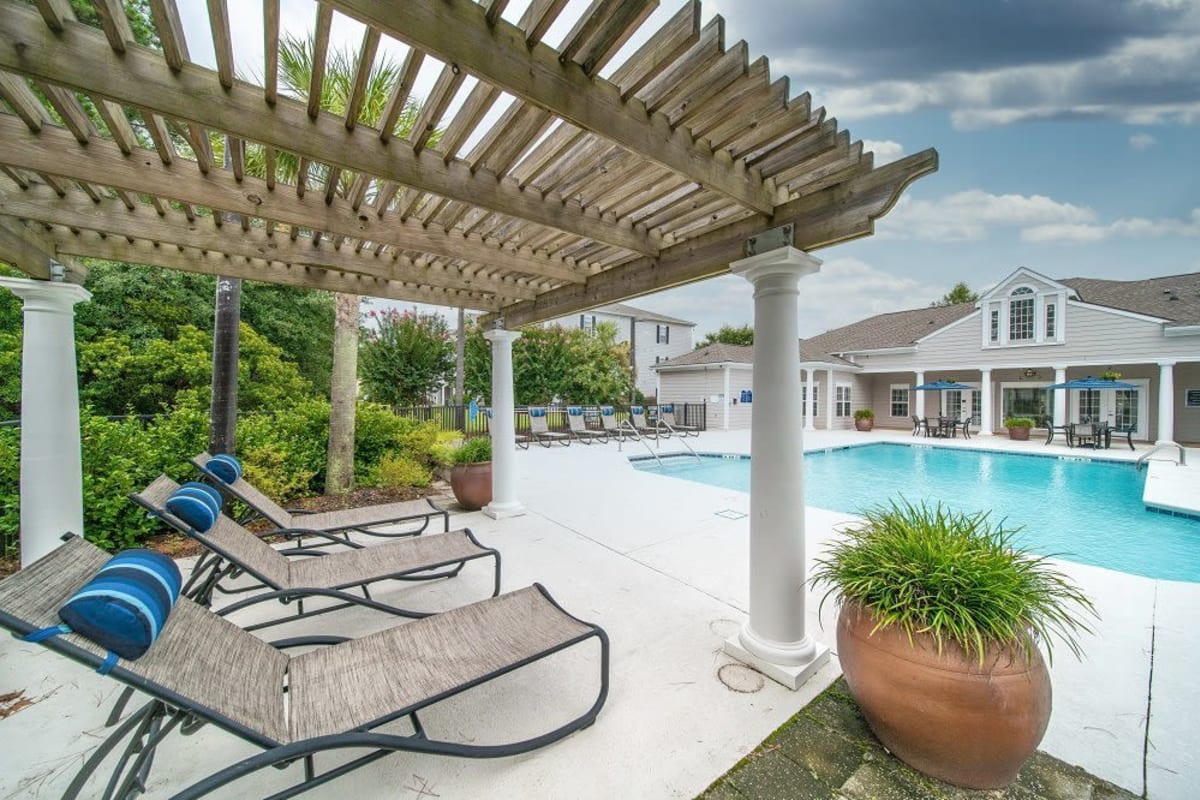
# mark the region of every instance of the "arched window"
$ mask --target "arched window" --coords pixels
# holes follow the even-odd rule
[[[1035,299],[1033,289],[1023,286],[1012,290],[1009,308],[1009,341],[1029,341],[1035,338]]]

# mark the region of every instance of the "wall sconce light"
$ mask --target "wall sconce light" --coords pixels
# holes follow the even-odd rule
[[[1033,378],[1037,377],[1037,370],[1030,368],[1026,368],[1023,373],[1024,378]]]

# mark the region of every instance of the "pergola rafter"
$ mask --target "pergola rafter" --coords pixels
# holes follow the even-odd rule
[[[314,70],[306,101],[278,90],[280,11],[278,0],[263,0],[265,74],[257,86],[234,76],[236,17],[225,0],[207,0],[216,69],[193,64],[175,0],[150,0],[161,51],[137,45],[116,0],[94,0],[101,27],[79,23],[66,0],[0,0],[0,98],[12,113],[0,115],[0,214],[9,238],[27,232],[37,248],[121,258],[195,270],[494,311],[510,325],[526,324],[723,273],[751,235],[792,224],[794,246],[811,249],[865,235],[910,181],[937,168],[932,150],[875,169],[869,154],[803,93],[791,97],[787,79],[771,80],[769,65],[740,41],[727,47],[720,17],[702,27],[699,1],[689,0],[624,61],[613,60],[658,4],[653,0],[593,1],[555,50],[541,39],[565,8],[565,0],[534,0],[515,24],[503,18],[503,0],[328,0],[316,6]],[[331,114],[319,105],[331,32],[339,12],[365,23],[346,112]],[[379,122],[362,118],[366,81],[388,37],[410,46]],[[399,137],[396,127],[421,68],[432,63],[439,75],[411,132]],[[301,174],[292,184],[279,179],[280,154],[294,154]],[[464,100],[452,115],[446,111],[465,84]],[[251,174],[251,157],[266,173]],[[503,92],[514,98],[498,110]]]

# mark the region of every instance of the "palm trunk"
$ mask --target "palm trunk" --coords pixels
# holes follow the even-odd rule
[[[457,319],[456,362],[456,372],[454,402],[457,409],[456,414],[456,425],[459,430],[465,430],[465,402],[464,394],[465,372],[465,313],[463,308],[459,308]]]
[[[235,448],[238,401],[238,368],[241,279],[220,276],[217,280],[215,298],[215,311],[213,349],[213,371],[211,387],[209,452],[214,454],[233,453]]]
[[[333,345],[333,361],[331,381],[331,403],[330,426],[327,466],[326,492],[330,494],[346,493],[354,486],[354,453],[360,296],[349,294],[337,294],[335,298],[335,323]]]

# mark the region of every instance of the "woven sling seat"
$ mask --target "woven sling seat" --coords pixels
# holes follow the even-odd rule
[[[291,540],[314,537],[322,546],[303,546],[277,549],[224,514],[220,514],[213,528],[201,533],[165,508],[167,501],[180,486],[164,474],[143,490],[129,497],[155,517],[203,545],[207,552],[200,558],[183,590],[184,595],[203,605],[210,605],[214,593],[239,594],[265,587],[279,600],[290,603],[295,598],[295,614],[247,627],[251,630],[353,605],[371,607],[395,615],[417,618],[430,614],[380,603],[372,599],[366,586],[383,580],[424,581],[457,576],[467,562],[488,557],[494,560],[493,596],[499,593],[501,560],[499,552],[481,545],[468,528],[363,546],[326,532],[303,529],[278,530],[270,533]],[[341,601],[334,605],[306,610],[303,598],[321,596]],[[363,596],[348,594],[349,589],[361,589]],[[251,581],[239,580],[235,587],[232,582],[249,575]]]
[[[188,733],[206,721],[263,749],[260,754],[243,759],[172,795],[179,799],[200,797],[263,768],[303,761],[303,778],[272,797],[292,797],[398,750],[476,758],[508,756],[542,747],[592,723],[606,700],[608,685],[608,639],[602,629],[566,614],[540,585],[536,585],[354,639],[332,636],[298,637],[270,644],[184,597],[177,600],[156,640],[138,660],[118,659],[108,676],[150,696],[151,701],[118,724],[125,702],[120,703],[108,722],[114,731],[85,762],[63,797],[71,800],[87,787],[91,777],[113,751],[122,750],[103,797],[131,798],[144,789],[156,747],[174,731]],[[420,723],[418,712],[437,702],[590,639],[598,641],[600,666],[596,699],[584,713],[537,736],[503,744],[478,745],[438,739]],[[68,536],[64,545],[0,583],[0,624],[21,636],[58,624],[57,610],[107,562],[109,555],[76,536]],[[43,645],[95,669],[103,664],[106,651],[80,635],[67,633],[42,641]],[[368,749],[366,754],[317,773],[313,753],[347,748]],[[412,734],[380,733],[376,729],[405,716],[413,726]],[[297,646],[319,647],[291,657],[284,649]]]
[[[314,513],[285,509],[242,477],[228,484],[208,469],[209,454],[204,452],[191,459],[191,463],[217,488],[233,498],[246,504],[255,514],[281,529],[304,528],[329,532],[356,531],[370,535],[391,538],[413,536],[426,530],[431,520],[437,517],[442,517],[444,531],[449,531],[449,513],[438,507],[429,498]],[[373,530],[378,526],[409,524],[404,530],[397,532]],[[411,527],[419,521],[420,527]]]

